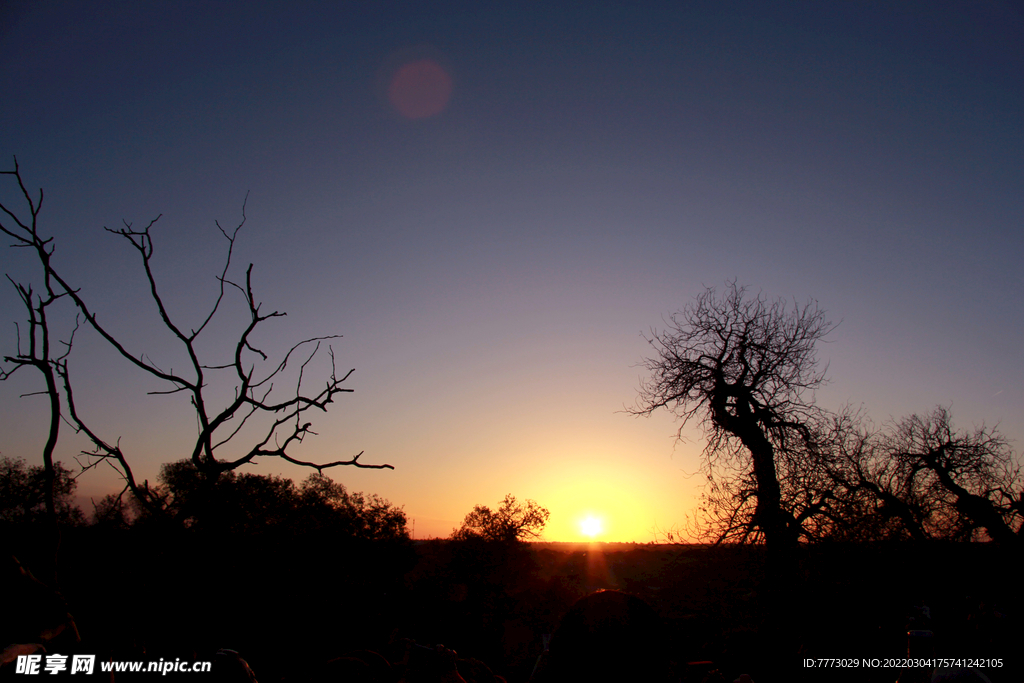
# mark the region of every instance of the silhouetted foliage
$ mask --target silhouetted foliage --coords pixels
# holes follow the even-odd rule
[[[131,505],[131,498],[127,502],[124,495],[107,494],[98,501],[92,501],[93,507],[92,521],[94,525],[111,528],[123,529],[128,528],[137,516],[137,507]]]
[[[0,458],[0,523],[7,524],[43,523],[48,521],[46,506],[46,494],[49,484],[45,468],[41,466],[27,466],[24,460],[5,457]],[[77,484],[70,471],[59,462],[54,462],[56,476],[53,490],[57,522],[65,527],[85,524],[85,518],[80,508],[74,504],[74,494]]]
[[[162,466],[159,486],[154,488],[154,497],[161,501],[162,509],[156,516],[167,516],[182,526],[210,532],[241,534],[259,533],[270,530],[286,530],[296,535],[327,531],[341,537],[366,540],[390,540],[409,539],[405,511],[376,495],[349,491],[342,485],[321,474],[312,474],[299,485],[284,477],[230,471],[211,477],[195,468],[191,460],[183,460]],[[142,509],[141,514],[153,517],[155,513]]]
[[[312,474],[304,480],[298,490],[299,500],[298,510],[305,520],[305,528],[322,528],[339,530],[351,537],[369,540],[385,540],[408,539],[407,517],[403,509],[395,506],[376,494],[364,494],[360,492],[348,492],[344,486],[321,474]]]
[[[642,383],[636,415],[648,415],[664,407],[679,416],[682,426],[698,417],[709,439],[704,453],[709,484],[704,507],[710,522],[709,533],[720,540],[763,540],[771,546],[791,547],[810,534],[830,495],[826,479],[819,470],[816,426],[822,416],[807,393],[823,383],[825,375],[818,367],[815,344],[834,328],[816,302],[789,308],[785,299],[770,301],[762,295],[751,296],[733,281],[721,297],[712,287],[705,290],[690,306],[672,317],[669,327],[647,339],[656,355],[643,363],[651,377]]]
[[[549,517],[549,511],[532,500],[528,500],[524,503],[518,503],[515,497],[508,493],[497,510],[493,511],[486,506],[477,505],[465,518],[461,527],[454,531],[451,538],[455,540],[465,540],[478,538],[488,541],[511,543],[539,538]]]

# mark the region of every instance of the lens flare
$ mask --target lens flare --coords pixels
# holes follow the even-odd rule
[[[420,59],[401,65],[393,75],[388,90],[388,98],[397,111],[409,119],[420,119],[434,116],[442,112],[446,107],[452,94],[453,86],[452,79],[442,66],[432,59]]]

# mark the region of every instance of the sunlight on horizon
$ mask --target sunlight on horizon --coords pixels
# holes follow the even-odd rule
[[[604,528],[603,521],[599,518],[591,515],[582,519],[579,524],[580,532],[585,536],[592,539],[603,533]]]
[[[552,542],[631,542],[646,543],[656,539],[651,529],[678,524],[690,514],[696,502],[691,483],[674,477],[655,460],[652,467],[637,467],[636,462],[644,455],[636,453],[625,459],[621,450],[612,445],[582,440],[572,443],[567,437],[564,444],[552,437],[550,445],[531,454],[544,465],[535,471],[524,496],[535,499],[552,513],[544,532],[544,540]],[[597,522],[586,522],[590,517]]]

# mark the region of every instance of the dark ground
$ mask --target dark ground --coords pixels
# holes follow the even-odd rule
[[[276,533],[238,538],[207,538],[181,531],[114,530],[91,527],[65,531],[62,547],[61,586],[83,637],[77,651],[124,659],[207,658],[219,648],[233,648],[247,659],[261,682],[303,680],[311,667],[346,652],[365,648],[387,653],[390,643],[403,636],[429,646],[441,643],[465,657],[480,659],[511,682],[526,681],[548,635],[575,600],[597,589],[615,588],[640,596],[664,619],[668,652],[682,680],[701,680],[697,673],[707,668],[685,664],[710,659],[729,682],[746,672],[756,681],[896,681],[900,668],[808,669],[801,662],[821,658],[880,659],[906,657],[908,627],[932,630],[936,657],[1002,658],[1003,667],[983,670],[994,683],[1024,681],[1024,656],[1019,656],[1023,589],[1018,554],[990,544],[845,544],[802,548],[777,602],[764,578],[764,548],[611,544],[533,544],[510,548],[483,544],[339,542],[314,535]],[[24,593],[8,600],[6,642],[17,642],[18,623],[41,613],[41,597]],[[12,546],[27,567],[39,561],[29,532],[13,539]],[[57,639],[49,651],[73,650]]]

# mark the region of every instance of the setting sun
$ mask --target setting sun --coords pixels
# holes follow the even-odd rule
[[[603,524],[601,520],[593,516],[589,516],[580,521],[580,530],[582,534],[590,538],[594,538],[595,537],[603,532]]]

